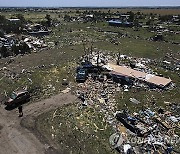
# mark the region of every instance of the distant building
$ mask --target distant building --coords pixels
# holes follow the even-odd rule
[[[36,31],[34,32],[30,32],[27,34],[34,36],[42,36],[49,35],[49,31]]]
[[[110,26],[124,27],[132,27],[133,25],[133,23],[132,22],[117,20],[109,20],[108,22]]]
[[[127,15],[128,14],[124,14],[120,16],[121,19],[125,19],[128,20],[130,16],[129,14]]]
[[[8,19],[8,21],[13,22],[19,22],[21,20],[16,18],[14,19]]]
[[[90,15],[86,15],[85,17],[93,18],[95,16],[92,14],[88,14]]]
[[[29,35],[36,36],[40,36],[49,35],[50,32],[47,27],[43,26],[40,24],[35,24],[33,25],[27,25],[27,31]]]
[[[172,19],[172,21],[176,23],[180,23],[180,17],[176,15],[174,15]]]

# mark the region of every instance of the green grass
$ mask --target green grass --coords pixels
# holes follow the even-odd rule
[[[95,45],[98,49],[111,51],[112,52],[117,53],[120,51],[121,54],[126,54],[132,56],[140,57],[157,59],[162,57],[166,55],[165,54],[169,52],[173,52],[175,53],[179,51],[179,46],[177,45],[173,45],[169,43],[159,42],[154,42],[143,40],[135,40],[131,38],[122,38],[117,40],[121,43],[119,45],[115,45],[111,43],[108,41],[99,42],[95,43]]]
[[[78,154],[90,154],[94,153],[98,154],[107,153],[105,154],[116,153],[111,151],[111,149],[108,141],[109,137],[112,133],[112,131],[110,127],[105,122],[102,114],[97,112],[92,109],[94,108],[87,108],[79,109],[77,105],[73,104],[74,105],[67,105],[63,107],[49,113],[44,114],[37,118],[37,124],[38,131],[42,133],[43,131],[43,135],[47,138],[49,138],[56,143],[58,143],[58,148],[60,151],[60,153],[64,153],[71,154],[69,153]],[[52,133],[53,135],[55,137],[52,137]]]
[[[46,98],[53,95],[58,93],[63,89],[66,87],[62,86],[62,79],[64,78],[68,79],[69,82],[74,82],[75,76],[75,70],[77,65],[76,62],[76,58],[80,56],[82,53],[81,48],[79,45],[75,46],[66,47],[59,49],[55,49],[57,48],[50,50],[41,52],[38,56],[38,54],[33,55],[35,56],[32,63],[28,63],[26,62],[31,60],[31,55],[29,56],[23,57],[19,59],[15,59],[17,64],[19,63],[23,64],[21,69],[18,67],[19,72],[17,71],[19,76],[15,79],[13,79],[5,77],[0,80],[1,90],[1,94],[4,95],[5,93],[9,94],[13,91],[19,88],[20,89],[27,86],[29,90],[36,88],[37,88],[41,91],[38,92],[37,98]],[[29,73],[22,73],[24,74],[19,73],[24,68],[31,72]],[[40,66],[41,66],[44,65],[44,67],[35,69],[35,67]],[[3,74],[1,74],[2,76],[3,78]],[[33,81],[29,81],[29,80],[29,79]],[[41,61],[38,60],[41,59]],[[15,67],[17,67],[16,64]]]

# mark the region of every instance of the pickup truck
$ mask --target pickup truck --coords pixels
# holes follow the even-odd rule
[[[87,78],[88,74],[86,69],[80,68],[82,69],[78,69],[76,76],[76,81],[79,82],[85,82]]]

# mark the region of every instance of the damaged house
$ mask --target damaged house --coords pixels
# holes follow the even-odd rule
[[[121,66],[108,63],[107,68],[110,72],[113,78],[118,78],[120,80],[125,81],[130,83],[131,82],[135,80],[147,83],[150,87],[155,88],[164,88],[168,86],[172,81],[173,80],[162,77],[151,74],[146,73],[144,72],[138,71],[134,69],[129,68],[126,66]]]
[[[47,27],[43,26],[39,24],[35,24],[33,25],[29,25],[27,28],[28,34],[32,36],[42,36],[49,35],[50,32]]]
[[[108,22],[109,26],[123,27],[132,27],[133,25],[133,23],[127,21],[117,20],[109,20]]]

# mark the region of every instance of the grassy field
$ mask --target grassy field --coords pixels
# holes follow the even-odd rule
[[[39,117],[37,121],[37,129],[47,138],[52,140],[56,143],[58,143],[59,154],[60,153],[86,154],[99,153],[99,154],[106,153],[106,154],[115,153],[110,147],[108,140],[109,140],[109,136],[113,133],[111,129],[106,123],[102,114],[101,113],[97,113],[93,108],[85,108],[79,109],[77,104],[76,103],[73,105],[69,105],[62,108],[60,108],[47,114],[44,114]]]
[[[179,9],[169,9],[171,8],[167,9],[162,9],[164,8],[160,9],[113,9],[114,12],[118,11],[123,13],[127,13],[127,12],[131,11],[135,13],[137,12],[141,12],[145,14],[151,14],[149,13],[164,15],[166,15],[173,14],[171,15],[176,14],[174,15],[179,14]]]
[[[57,19],[62,22],[59,26],[51,28],[52,32],[50,35],[44,38],[46,42],[59,42],[56,46],[51,49],[46,49],[39,52],[13,58],[14,61],[9,64],[6,64],[11,58],[0,59],[0,68],[6,67],[18,76],[14,79],[6,77],[2,70],[0,73],[0,90],[1,96],[11,93],[13,90],[26,86],[33,91],[33,97],[32,102],[41,99],[47,98],[60,92],[61,90],[66,88],[66,86],[62,86],[62,79],[66,78],[71,84],[76,85],[74,81],[75,75],[75,71],[79,57],[84,54],[82,41],[87,42],[86,47],[90,46],[89,44],[93,43],[93,50],[105,52],[115,56],[118,53],[124,54],[135,57],[142,57],[154,60],[163,60],[169,52],[177,58],[178,58],[180,49],[178,44],[172,44],[171,41],[178,42],[180,41],[180,36],[176,34],[167,33],[165,37],[165,41],[160,41],[156,42],[148,40],[156,34],[144,28],[140,28],[137,30],[130,28],[111,27],[105,22],[90,23],[74,22],[63,22],[62,17],[69,9],[60,11],[59,13],[50,11],[38,12],[25,12],[24,17],[33,21],[34,22],[44,20],[46,14],[49,13],[53,19]],[[37,120],[37,129],[45,137],[57,144],[60,150],[59,153],[95,153],[99,154],[110,153],[116,153],[109,147],[109,136],[115,131],[107,125],[104,120],[103,114],[95,112],[93,108],[94,107],[79,109],[76,102],[72,105],[66,106],[42,115]],[[176,86],[173,90],[165,91],[157,91],[140,89],[139,91],[131,89],[127,92],[122,91],[116,95],[116,102],[118,110],[124,109],[128,108],[130,112],[136,112],[145,107],[149,107],[157,111],[161,105],[166,110],[171,110],[171,106],[166,106],[164,102],[174,103],[178,104],[180,100],[180,80],[178,72],[170,71],[162,68],[161,66],[153,64],[149,66],[156,72],[172,79]],[[179,14],[179,9],[152,9],[140,10],[144,13],[173,14]],[[132,97],[142,102],[137,105],[132,104],[128,99]],[[19,12],[7,12],[3,14],[8,18]],[[111,11],[127,12],[130,9],[112,9]],[[71,12],[74,16],[76,10],[71,10]],[[179,31],[179,26],[173,28]],[[132,11],[139,11],[139,9],[133,9]],[[155,100],[156,104],[151,103]],[[53,118],[54,114],[57,115]],[[24,73],[20,73],[24,70]]]
[[[4,91],[10,92],[14,89],[28,85],[32,84],[27,80],[27,77],[33,81],[33,85],[41,85],[41,83],[46,83],[48,86],[48,81],[51,83],[55,83],[55,81],[60,80],[65,77],[68,79],[66,71],[62,69],[64,66],[69,67],[68,65],[75,66],[77,61],[77,58],[84,53],[83,48],[82,42],[84,39],[87,40],[87,44],[93,42],[93,49],[107,52],[110,54],[115,54],[119,52],[122,54],[126,54],[130,56],[142,57],[154,59],[161,59],[168,53],[179,53],[179,45],[163,42],[156,42],[145,40],[153,34],[143,29],[137,32],[132,31],[132,29],[128,28],[117,28],[109,27],[106,23],[99,23],[91,25],[91,23],[65,23],[58,27],[52,28],[53,32],[51,35],[45,38],[46,42],[58,42],[58,45],[53,49],[44,50],[40,52],[27,55],[23,56],[15,57],[13,62],[7,66],[15,73],[20,75],[18,80],[12,80],[5,78],[0,79],[2,89],[1,93],[4,93]],[[100,27],[105,31],[109,29],[110,31],[127,33],[130,36],[126,37],[122,37],[118,35],[109,33],[99,32],[93,29],[96,27]],[[0,60],[0,66],[2,67],[6,66],[5,63],[9,61],[9,58]],[[29,73],[19,74],[23,69],[26,69],[33,72]],[[55,76],[52,72],[51,69],[57,69],[59,74]],[[118,41],[118,45],[113,45],[112,40]],[[137,39],[134,39],[135,36],[141,36]],[[48,76],[53,78],[50,81],[48,79]],[[71,76],[75,72],[71,71]],[[45,67],[37,68],[44,65]],[[175,37],[179,39],[179,35]],[[71,70],[75,69],[74,66]],[[92,28],[86,28],[90,26]],[[60,73],[61,71],[64,73]],[[101,27],[104,24],[104,26]]]
[[[73,46],[69,47],[65,47],[61,49],[55,49],[44,51],[40,53],[35,53],[21,57],[15,57],[14,62],[8,65],[8,69],[12,71],[10,72],[16,74],[16,78],[12,79],[11,77],[7,78],[6,79],[4,72],[3,74],[1,70],[1,78],[0,82],[2,90],[1,91],[1,96],[5,93],[9,94],[10,93],[14,90],[20,88],[20,89],[27,86],[30,91],[32,90],[39,91],[37,96],[39,98],[46,98],[54,94],[59,93],[62,89],[66,88],[62,86],[62,79],[65,78],[70,82],[74,81],[75,68],[77,64],[76,63],[76,58],[81,55],[82,50],[81,52],[80,46]],[[3,67],[6,62],[10,60],[8,59],[2,59],[1,63],[1,67]],[[25,70],[23,74],[22,70]]]

